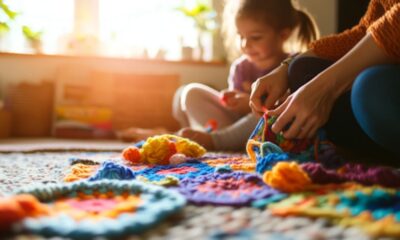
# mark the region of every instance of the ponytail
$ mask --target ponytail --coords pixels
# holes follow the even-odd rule
[[[310,42],[314,41],[314,40],[318,39],[319,35],[319,31],[316,24],[314,20],[308,13],[303,10],[296,10],[297,16],[298,26],[297,37],[299,44],[302,48],[306,48]]]

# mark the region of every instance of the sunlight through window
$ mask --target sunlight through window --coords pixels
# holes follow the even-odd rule
[[[64,44],[66,35],[73,31],[74,15],[74,1],[70,0],[18,0],[14,0],[5,2],[8,6],[19,14],[11,25],[10,31],[4,38],[2,49],[6,48],[7,51],[22,52],[31,51],[26,38],[21,30],[22,26],[29,26],[34,32],[42,32],[41,37],[43,52],[51,54],[60,53]]]
[[[5,2],[19,15],[10,24],[11,28],[0,43],[1,51],[20,52],[36,52],[40,50],[34,51],[33,40],[40,39],[41,47],[40,52],[45,54],[94,55],[135,58],[154,58],[174,60],[185,58],[183,50],[190,50],[190,59],[211,60],[212,34],[200,34],[193,17],[189,17],[178,10],[179,6],[189,9],[193,8],[200,3],[210,5],[212,0],[129,0],[11,0]],[[22,31],[24,25],[30,28],[26,31]],[[199,48],[200,44],[203,48],[201,52]]]

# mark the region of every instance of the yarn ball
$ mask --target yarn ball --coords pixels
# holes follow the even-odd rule
[[[177,165],[183,163],[187,162],[186,161],[186,157],[185,155],[180,153],[175,153],[177,154],[172,155],[169,160],[169,163],[173,165]]]
[[[137,164],[141,163],[142,164],[166,165],[170,164],[170,159],[173,155],[177,153],[182,154],[186,157],[192,158],[196,158],[200,157],[206,153],[206,150],[201,146],[195,142],[188,139],[168,134],[158,135],[148,138],[139,149],[136,145],[125,149],[122,154],[124,159],[132,163]],[[176,164],[177,161],[182,161],[181,156],[179,157],[175,157],[173,161]]]
[[[176,144],[167,138],[156,137],[158,136],[155,137],[151,137],[147,139],[141,150],[141,154],[142,152],[144,159],[148,162],[146,163],[155,164],[165,165],[169,164],[169,158],[177,152]]]
[[[303,190],[307,188],[312,182],[307,173],[295,162],[278,162],[271,170],[264,173],[263,177],[263,181],[268,185],[272,187],[281,191],[290,193],[291,192],[298,192]]]
[[[182,153],[183,154],[187,157],[197,158],[200,157],[206,153],[206,152],[205,148],[195,142],[185,138],[177,138],[176,143],[176,148],[178,153]]]
[[[138,148],[134,146],[130,146],[130,147],[125,148],[122,153],[123,159],[124,159],[131,163],[135,164],[139,164],[141,161],[141,156],[139,148]]]
[[[13,197],[7,198],[0,198],[0,231],[6,231],[10,230],[13,225],[14,224],[20,221],[26,217],[29,217],[41,215],[46,215],[48,212],[47,208],[40,203],[34,196],[27,194],[20,194],[22,195],[17,195]]]

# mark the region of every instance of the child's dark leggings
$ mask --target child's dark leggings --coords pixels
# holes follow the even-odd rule
[[[364,153],[369,153],[388,154],[400,159],[400,65],[381,65],[368,68],[358,75],[350,91],[338,98],[332,110],[329,120],[324,127],[330,140],[336,144],[342,146]],[[302,57],[293,61],[289,67],[289,85],[292,92],[296,90],[333,63],[332,61],[325,60],[313,57]]]

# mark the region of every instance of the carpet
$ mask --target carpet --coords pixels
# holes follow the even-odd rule
[[[132,236],[127,239],[370,239],[356,227],[345,228],[333,225],[328,221],[322,218],[313,219],[304,217],[282,217],[272,216],[270,210],[261,210],[256,208],[246,207],[216,206],[208,205],[200,206],[188,204],[180,215],[171,217],[154,228],[138,236]],[[65,174],[69,167],[69,158],[75,154],[82,154],[82,152],[33,152],[29,153],[18,153],[0,154],[0,195],[10,195],[19,188],[24,186],[38,184],[61,183]],[[22,236],[6,236],[12,239],[17,239],[23,237],[36,237],[31,235]]]
[[[11,138],[9,139],[0,139],[0,153],[16,153],[20,152],[24,153],[47,152],[62,152],[85,151],[95,152],[108,151],[120,151],[131,144],[118,141],[114,140],[75,140],[69,139],[47,138],[42,138],[38,139],[32,138]]]

